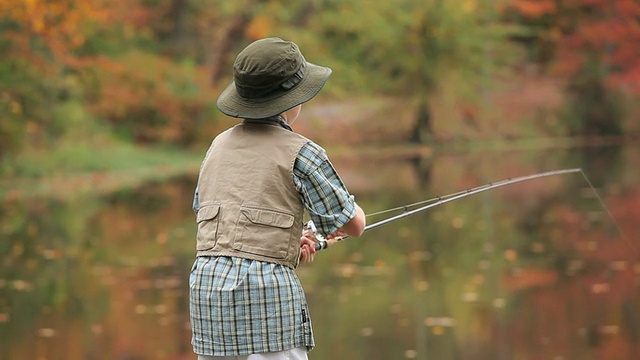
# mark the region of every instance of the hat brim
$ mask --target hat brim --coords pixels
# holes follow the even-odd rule
[[[330,68],[321,66],[306,62],[306,73],[303,79],[292,89],[278,97],[264,100],[256,99],[247,99],[240,96],[236,90],[235,82],[231,82],[220,95],[217,101],[217,107],[224,113],[230,116],[239,118],[258,119],[265,118],[277,115],[298,105],[306,102],[313,98],[322,88],[326,82],[332,71]]]

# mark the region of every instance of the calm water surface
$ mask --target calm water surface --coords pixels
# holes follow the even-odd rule
[[[634,146],[547,151],[529,150],[505,152],[437,153],[427,159],[361,154],[333,158],[346,183],[368,214],[513,177],[566,168],[582,168],[608,209],[604,208],[581,173],[555,176],[502,187],[445,204],[365,233],[360,239],[349,239],[317,255],[315,263],[303,265],[297,270],[308,294],[317,343],[309,359],[582,359],[640,359],[640,174],[640,147]],[[4,195],[0,215],[0,360],[37,359],[191,359],[187,277],[193,258],[195,229],[191,203],[195,178],[189,176],[165,182],[97,194]],[[371,223],[398,213],[387,213],[367,219]]]

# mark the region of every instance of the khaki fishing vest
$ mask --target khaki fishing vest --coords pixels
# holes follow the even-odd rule
[[[197,256],[232,256],[281,264],[294,268],[298,266],[304,207],[301,198],[294,185],[293,174],[294,162],[299,151],[309,140],[276,124],[252,123],[241,123],[217,136],[212,143],[201,166],[198,183],[198,197],[200,206],[196,218],[198,227],[197,234]]]

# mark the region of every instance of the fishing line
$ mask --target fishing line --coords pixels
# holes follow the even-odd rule
[[[503,180],[460,191],[452,194],[444,195],[410,204],[377,212],[366,215],[371,216],[402,210],[401,214],[393,216],[365,226],[365,231],[372,229],[414,214],[461,198],[503,186],[534,179],[551,176],[580,172],[598,200],[600,204],[605,210],[614,225],[621,236],[633,251],[637,254],[637,250],[623,232],[613,215],[599,195],[596,189],[587,177],[583,170],[579,168],[569,169],[557,170]],[[349,238],[348,236],[326,239],[319,234],[313,222],[310,220],[307,224],[307,228],[311,230],[320,241],[316,245],[316,250],[323,250],[339,241]],[[421,206],[411,210],[408,210],[417,206]]]
[[[580,172],[591,189],[596,198],[604,209],[617,230],[622,238],[633,251],[638,256],[638,251],[631,241],[622,230],[617,221],[613,215],[600,196],[596,189],[586,175],[581,169]]]

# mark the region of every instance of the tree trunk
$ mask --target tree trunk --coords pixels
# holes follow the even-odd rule
[[[417,107],[416,116],[416,121],[410,139],[411,142],[422,144],[426,144],[431,142],[433,138],[432,134],[431,121],[431,116],[428,104],[426,100],[421,100]]]
[[[238,15],[231,19],[225,24],[215,31],[211,44],[209,60],[211,71],[211,80],[212,84],[216,84],[232,71],[231,66],[233,60],[234,44],[243,39],[244,31],[250,20],[250,16],[246,13]]]
[[[173,29],[171,35],[171,42],[173,45],[174,50],[178,56],[184,53],[184,28],[186,11],[188,0],[173,0],[171,8],[171,18],[173,25]]]

